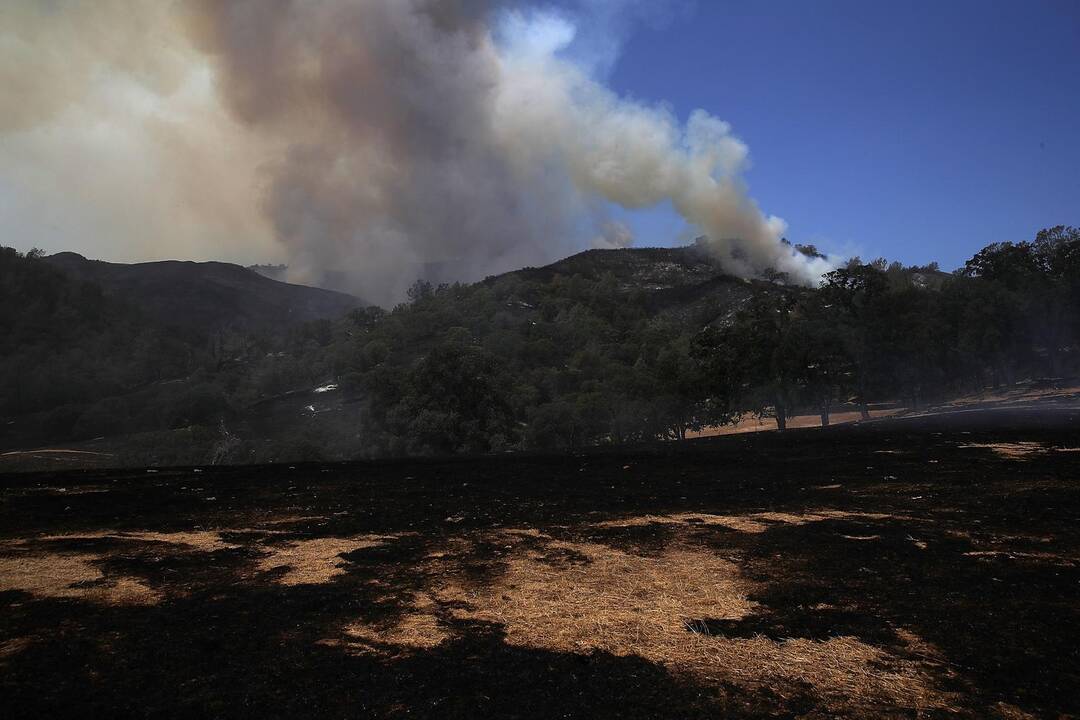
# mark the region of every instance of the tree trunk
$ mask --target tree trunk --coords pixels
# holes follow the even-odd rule
[[[861,420],[870,420],[871,418],[866,399],[867,395],[865,378],[860,374],[859,378],[858,397],[860,412]]]
[[[775,415],[778,431],[782,432],[786,430],[787,420],[786,410],[782,405],[778,404],[775,407]]]
[[[826,400],[826,402],[822,403],[820,410],[821,426],[824,427],[828,427],[830,423],[830,413],[829,404]]]

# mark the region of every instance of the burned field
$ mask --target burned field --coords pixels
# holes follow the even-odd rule
[[[673,717],[1051,717],[1080,714],[1080,411],[1000,410],[789,433],[746,435],[560,457],[491,457],[467,460],[7,476],[0,495],[0,688],[8,717],[70,716]]]

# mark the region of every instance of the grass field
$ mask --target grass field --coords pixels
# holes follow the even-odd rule
[[[0,476],[0,689],[7,717],[722,717],[1068,717],[1080,710],[1080,409],[1058,407],[997,409],[786,433],[755,433],[561,457],[509,456],[443,461],[31,474]]]

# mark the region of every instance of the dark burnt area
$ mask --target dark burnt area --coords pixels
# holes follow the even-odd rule
[[[850,635],[899,655],[921,653],[904,642],[905,629],[934,646],[939,685],[961,694],[952,717],[991,717],[1001,701],[1043,718],[1080,713],[1080,454],[1048,453],[1012,460],[971,444],[1031,442],[1070,447],[1080,444],[1079,413],[998,412],[726,438],[553,457],[516,456],[322,465],[37,474],[0,477],[0,539],[21,539],[66,552],[109,552],[101,572],[136,577],[163,594],[154,606],[117,606],[0,592],[1,693],[7,717],[613,717],[824,717],[812,687],[739,687],[690,679],[639,658],[553,652],[507,644],[500,625],[443,618],[454,637],[436,648],[400,654],[359,654],[327,642],[349,621],[388,622],[408,611],[424,582],[424,559],[436,551],[448,552],[465,580],[483,582],[504,571],[507,548],[489,540],[467,556],[455,556],[451,538],[476,538],[493,528],[535,528],[555,538],[605,544],[626,552],[654,556],[680,537],[734,561],[758,585],[755,613],[743,619],[689,618],[687,631],[732,637],[810,638]],[[342,574],[321,585],[277,585],[282,570],[259,571],[249,543],[381,533],[400,535],[393,543],[344,554]],[[224,535],[243,547],[203,553],[184,552],[160,543],[109,539],[47,540],[43,536],[103,530],[164,532],[247,528],[282,515],[294,518],[273,535]],[[689,521],[677,533],[667,524],[596,528],[597,523],[645,515],[804,512],[824,508],[867,514],[797,525],[773,523],[760,534]],[[588,562],[523,535],[554,565]],[[917,717],[912,708],[877,708],[877,717]],[[108,492],[78,493],[75,489],[106,485]]]

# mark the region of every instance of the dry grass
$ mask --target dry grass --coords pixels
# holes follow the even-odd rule
[[[642,646],[660,636],[675,638],[682,644],[693,639],[684,623],[699,618],[738,619],[750,613],[755,605],[747,600],[748,584],[742,580],[735,565],[708,553],[686,548],[673,549],[656,558],[636,556],[599,544],[551,541],[540,550],[520,548],[512,556],[505,571],[494,584],[477,587],[453,580],[433,590],[435,598],[447,603],[466,602],[471,610],[456,612],[461,616],[504,624],[509,643],[582,651],[601,649],[621,655],[636,655]],[[586,559],[580,562],[565,562],[564,556]]]
[[[744,416],[739,422],[732,425],[725,425],[706,428],[700,431],[688,431],[687,438],[720,436],[765,431],[777,431],[776,423],[773,418],[759,418],[752,416]],[[821,427],[820,414],[790,416],[787,421],[787,427],[791,429]],[[856,411],[830,413],[830,425],[838,425],[856,422],[862,419],[860,412]],[[873,419],[889,417],[902,413],[903,409],[887,409],[883,410],[873,410],[869,413]]]
[[[1027,459],[1050,452],[1053,449],[1039,442],[1026,442],[1022,441],[1013,443],[971,443],[959,445],[961,449],[988,449],[998,456],[1004,459],[1017,460]]]
[[[168,532],[143,531],[139,532],[106,530],[100,531],[37,536],[35,540],[48,542],[65,541],[94,540],[108,538],[114,539],[164,543],[184,546],[207,551],[236,547],[221,540],[220,532],[200,530]]]
[[[594,527],[607,528],[619,528],[645,526],[654,524],[675,525],[721,526],[735,531],[753,533],[761,533],[768,529],[768,524],[753,519],[749,516],[731,516],[695,513],[681,513],[670,515],[644,515],[596,523]]]
[[[264,572],[286,566],[287,570],[276,582],[286,585],[317,584],[329,582],[336,576],[344,574],[346,561],[340,557],[342,554],[383,544],[389,537],[366,535],[340,538],[319,538],[298,541],[279,546],[264,547],[270,553],[258,561],[258,568]]]
[[[963,552],[964,556],[980,559],[997,559],[1006,558],[1012,560],[1020,560],[1035,563],[1042,563],[1065,566],[1075,566],[1080,563],[1080,558],[1049,552],[1028,552],[1016,550],[978,550]]]
[[[264,521],[263,525],[271,526],[306,523],[313,521],[325,521],[327,518],[321,515],[286,515]]]
[[[27,649],[33,644],[33,639],[26,637],[17,637],[1,642],[0,643],[0,663],[7,659],[20,653]]]
[[[828,509],[823,509],[804,513],[762,512],[743,515],[718,515],[698,513],[684,513],[669,515],[646,515],[607,521],[596,523],[595,527],[614,528],[644,526],[653,524],[701,526],[720,526],[735,531],[755,534],[765,532],[773,525],[799,525],[827,520],[846,519],[883,519],[891,517],[883,514],[851,512]]]
[[[638,516],[598,523],[592,527],[630,527],[657,523],[678,526],[683,535],[658,556],[644,557],[597,543],[560,541],[533,529],[513,529],[450,539],[443,548],[429,552],[416,567],[421,588],[402,598],[410,609],[396,618],[378,623],[352,622],[343,627],[339,636],[319,641],[351,652],[395,655],[431,649],[453,638],[457,621],[479,621],[499,625],[509,645],[583,654],[601,651],[620,656],[636,656],[703,681],[748,687],[811,688],[825,708],[871,707],[877,704],[914,708],[945,707],[949,699],[935,690],[929,671],[920,660],[902,659],[853,637],[834,637],[821,641],[802,638],[777,641],[761,635],[745,638],[709,634],[705,620],[739,620],[753,615],[758,608],[749,598],[757,587],[741,575],[736,563],[689,543],[697,526],[718,526],[746,533],[762,533],[774,526],[883,515],[820,509],[801,513],[765,512],[731,516],[694,513]],[[162,543],[181,552],[209,552],[238,547],[214,531],[197,530],[185,532],[107,532],[43,537],[0,544],[0,590],[21,590],[40,597],[69,598],[114,605],[144,605],[160,602],[163,594],[134,578],[105,576],[100,567],[109,553],[51,552],[41,541],[113,539],[143,543]],[[253,562],[257,571],[280,571],[273,581],[286,585],[325,584],[346,571],[345,553],[384,544],[394,536],[361,535],[278,542],[252,537],[251,541],[264,555]],[[464,570],[462,560],[480,555],[480,546],[492,544],[505,549],[496,574],[481,582]],[[905,640],[915,650],[910,657],[933,657],[913,634]],[[872,540],[872,536],[849,535],[851,540]]]
[[[59,552],[48,549],[49,544],[107,539],[138,542],[160,543],[184,552],[205,552],[238,547],[222,541],[219,533],[210,531],[194,531],[169,533],[96,531],[98,532],[42,536],[28,540],[9,541],[0,545],[0,590],[20,590],[39,597],[78,599],[108,605],[152,605],[162,601],[162,594],[137,578],[121,575],[105,575],[101,569],[102,562],[115,553],[105,552],[68,551]]]
[[[124,576],[106,576],[99,567],[109,556],[126,554],[124,550],[94,552],[76,551],[54,552],[46,544],[101,540],[105,539],[141,543],[161,543],[174,553],[211,552],[242,547],[234,543],[223,541],[221,532],[200,530],[180,532],[116,532],[106,531],[42,536],[28,540],[0,542],[0,590],[19,590],[41,597],[81,599],[111,605],[145,605],[160,602],[163,594],[135,578]],[[256,563],[257,569],[263,571],[285,568],[285,572],[275,581],[287,585],[324,583],[343,573],[345,564],[340,554],[381,544],[388,538],[376,536],[358,536],[341,538],[322,538],[259,547],[267,554]],[[234,530],[225,532],[265,534],[272,531]]]
[[[421,593],[415,598],[411,611],[395,622],[375,625],[360,623],[351,624],[344,628],[345,640],[323,640],[324,644],[338,645],[352,652],[395,652],[403,650],[414,650],[429,649],[437,646],[451,637],[451,633],[441,624],[438,616],[440,607],[428,593]]]
[[[160,593],[139,581],[129,577],[105,577],[97,564],[103,557],[98,554],[77,553],[63,554],[15,549],[15,553],[0,558],[0,591],[15,590],[26,592],[38,597],[77,599],[111,605],[151,605],[161,601]]]
[[[188,531],[184,532],[163,533],[157,532],[119,533],[109,536],[121,539],[130,539],[148,542],[157,542],[180,546],[186,549],[209,552],[240,547],[235,544],[224,542],[219,532],[211,531]]]
[[[1025,711],[1011,704],[1004,702],[998,702],[994,708],[997,717],[1003,720],[1037,720],[1036,716]]]
[[[751,686],[810,685],[827,706],[885,703],[909,707],[942,707],[948,704],[918,662],[900,659],[852,637],[834,637],[822,642],[805,639],[775,641],[763,636],[732,638],[691,631],[705,626],[700,620],[741,619],[755,612],[755,604],[746,597],[753,588],[734,564],[693,546],[674,546],[658,558],[639,557],[603,545],[556,541],[533,531],[508,531],[487,539],[513,548],[503,573],[490,583],[474,583],[455,573],[441,557],[428,560],[429,587],[414,601],[412,611],[390,626],[354,624],[344,629],[344,640],[334,641],[357,650],[395,653],[436,646],[451,635],[439,618],[486,621],[502,626],[509,645],[585,654],[599,650],[621,656],[636,656],[701,679]]]

